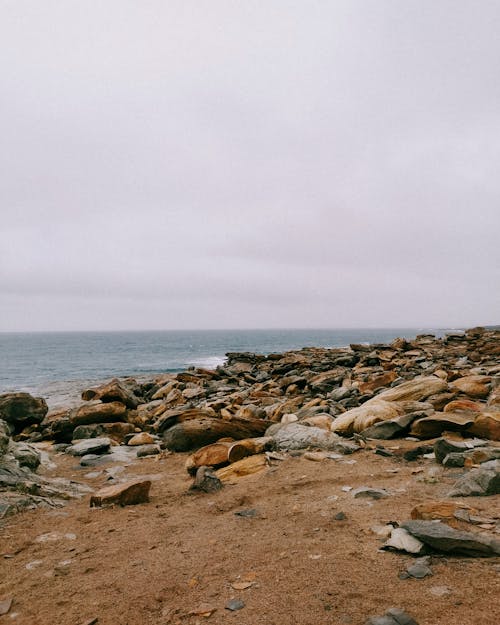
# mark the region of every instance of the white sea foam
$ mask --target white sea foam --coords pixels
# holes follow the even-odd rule
[[[212,355],[213,356],[208,356],[191,360],[186,364],[189,366],[193,366],[201,368],[211,369],[215,369],[219,366],[223,366],[226,361],[226,358]]]

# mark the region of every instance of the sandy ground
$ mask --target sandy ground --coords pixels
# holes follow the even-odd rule
[[[313,462],[301,457],[290,457],[265,472],[243,479],[213,495],[186,493],[191,481],[184,469],[184,454],[138,460],[126,468],[126,476],[152,475],[151,503],[122,508],[90,509],[88,496],[59,510],[35,510],[5,520],[0,528],[0,600],[10,596],[14,598],[10,613],[0,617],[0,622],[36,625],[116,625],[195,623],[254,625],[362,625],[369,616],[379,615],[392,606],[403,607],[422,625],[498,625],[500,621],[500,559],[433,557],[433,576],[422,580],[398,578],[412,557],[378,550],[383,541],[369,528],[390,521],[406,521],[416,503],[443,498],[460,470],[447,469],[435,484],[422,481],[434,463],[428,459],[409,463],[363,451],[339,461]],[[86,479],[74,458],[58,455],[56,474],[84,481],[96,488],[105,484],[106,475]],[[341,487],[373,486],[391,489],[392,496],[376,501],[354,498]],[[489,518],[500,514],[498,497],[463,499]],[[224,608],[231,598],[241,599],[246,606],[234,613]],[[55,531],[57,540],[38,542],[36,537]],[[256,516],[243,518],[234,513],[252,508]],[[447,594],[436,597],[434,588],[446,586]],[[216,609],[210,617],[188,614]],[[345,520],[334,519],[339,512],[345,513]]]

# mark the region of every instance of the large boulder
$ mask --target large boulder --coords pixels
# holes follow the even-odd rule
[[[446,431],[465,431],[473,425],[474,421],[474,413],[443,413],[435,412],[430,416],[414,421],[409,434],[421,439],[432,438],[439,436]]]
[[[48,411],[48,407],[46,401],[42,398],[37,398],[25,392],[20,392],[16,393],[9,393],[0,395],[0,418],[12,425],[14,429],[14,433],[19,433],[27,426],[41,423]]]
[[[342,453],[350,453],[356,450],[357,446],[353,444],[351,446],[334,433],[317,427],[306,426],[296,422],[281,426],[273,435],[275,443],[277,449],[286,451],[313,448],[325,450],[339,451]]]
[[[413,520],[402,523],[401,527],[407,531],[413,536],[436,551],[453,555],[461,555],[481,557],[490,557],[500,555],[500,540],[494,538],[486,535],[470,532],[458,531],[439,521],[433,521]]]
[[[492,378],[489,376],[472,375],[459,378],[450,383],[451,387],[458,390],[462,393],[474,398],[484,399],[489,395],[491,387],[491,382]]]
[[[356,408],[349,410],[336,418],[331,425],[331,431],[345,435],[350,435],[354,432],[361,432],[372,426],[376,423],[394,419],[404,414],[404,409],[396,402],[391,402],[382,400],[377,397]]]
[[[114,401],[115,402],[104,403],[97,401],[92,401],[78,407],[71,411],[69,416],[70,422],[73,427],[90,424],[99,423],[126,421],[127,415],[127,408],[123,403]]]
[[[431,396],[445,391],[448,387],[447,382],[440,378],[435,376],[420,376],[382,392],[377,396],[377,400],[382,400],[391,402],[407,400],[418,401],[423,401]]]

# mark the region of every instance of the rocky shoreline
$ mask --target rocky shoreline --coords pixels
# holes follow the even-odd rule
[[[442,338],[420,334],[413,340],[397,339],[390,344],[356,345],[340,349],[309,348],[265,356],[249,353],[228,353],[226,363],[215,370],[195,369],[155,377],[144,382],[125,378],[83,391],[80,406],[49,412],[45,401],[22,392],[0,395],[0,516],[6,520],[14,513],[36,507],[55,509],[72,499],[86,501],[97,507],[149,502],[151,479],[129,479],[111,468],[155,458],[161,464],[174,454],[182,454],[186,476],[191,476],[188,491],[199,498],[273,471],[281,471],[287,458],[299,458],[326,466],[332,462],[360,462],[368,454],[407,467],[431,484],[439,472],[455,470],[456,476],[444,499],[419,501],[408,518],[382,526],[383,548],[422,557],[435,553],[457,556],[500,556],[500,517],[497,496],[500,492],[500,331],[474,328],[461,333],[451,333]],[[49,469],[53,460],[70,458],[91,476],[107,470],[107,484],[98,491],[88,481],[55,477]],[[347,490],[354,499],[374,501],[392,496],[390,487],[352,487]],[[480,497],[491,503],[480,513],[467,503]],[[421,575],[430,562],[420,560],[411,574]],[[395,613],[388,613],[376,623],[398,623]]]

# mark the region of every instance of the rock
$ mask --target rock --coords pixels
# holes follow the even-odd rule
[[[490,391],[491,385],[491,376],[469,375],[457,379],[450,383],[451,387],[460,391],[470,397],[483,399],[487,397]]]
[[[430,558],[426,557],[424,558],[420,558],[414,563],[410,565],[406,568],[406,571],[410,577],[417,579],[422,579],[428,576],[433,575],[431,568],[428,566]]]
[[[442,463],[446,456],[451,453],[463,453],[474,449],[486,445],[486,441],[478,439],[460,440],[454,440],[443,437],[435,441],[434,446],[434,454],[438,463]]]
[[[257,473],[266,469],[267,467],[267,459],[264,453],[245,458],[226,467],[224,467],[216,471],[217,477],[223,482],[232,481],[236,479]]]
[[[94,438],[92,439],[85,439],[78,442],[66,449],[66,453],[76,456],[84,456],[88,454],[103,454],[109,452],[111,445],[111,440],[108,438]]]
[[[21,392],[17,393],[9,393],[0,395],[0,418],[14,427],[14,433],[19,433],[27,426],[41,423],[48,411],[48,407],[46,401],[42,398],[36,398],[28,393]]]
[[[373,617],[366,621],[365,625],[418,625],[417,621],[410,616],[410,615],[400,608],[391,608],[386,611],[385,616]]]
[[[435,412],[430,416],[414,421],[410,430],[410,435],[419,438],[433,438],[440,435],[445,431],[466,431],[474,422],[474,416],[470,416],[464,413],[443,413]]]
[[[90,507],[98,507],[116,504],[121,506],[132,505],[149,502],[149,493],[151,485],[151,480],[139,480],[106,487],[102,489],[90,497]]]
[[[119,402],[104,403],[97,401],[95,402],[90,402],[72,410],[69,415],[70,424],[74,426],[100,423],[126,421],[127,409],[125,405]]]
[[[496,411],[482,412],[476,416],[472,425],[469,427],[468,432],[473,435],[487,438],[491,440],[500,441],[500,411]]]
[[[342,441],[338,435],[320,428],[307,426],[297,423],[292,423],[287,425],[280,427],[273,437],[277,449],[284,451],[314,448],[325,450],[336,450]]]
[[[371,377],[368,381],[364,382],[360,382],[358,387],[361,394],[372,392],[380,388],[388,386],[397,379],[398,375],[395,371],[388,371],[381,374]]]
[[[500,460],[494,460],[485,463],[479,468],[470,471],[456,482],[449,494],[450,497],[475,496],[484,496],[500,494]]]
[[[403,523],[401,527],[407,531],[413,536],[436,551],[453,555],[462,555],[478,557],[490,557],[500,555],[500,541],[485,535],[474,533],[456,530],[438,521],[411,520]]]
[[[472,513],[474,510],[465,504],[456,502],[438,501],[420,503],[411,510],[411,519],[430,520],[441,520],[445,522],[448,522],[456,518],[456,515],[459,510],[465,510]]]
[[[207,493],[211,493],[216,492],[222,489],[223,485],[221,481],[211,468],[206,466],[201,466],[197,469],[194,481],[189,490],[195,491],[199,491]]]
[[[150,456],[157,455],[161,453],[161,448],[156,444],[151,444],[147,445],[144,445],[137,447],[137,456],[138,458]]]
[[[229,421],[221,419],[191,419],[175,425],[163,433],[165,446],[172,451],[187,451],[213,443],[222,438],[244,439],[261,436],[270,424],[267,420],[255,419],[250,420],[234,418]]]
[[[128,446],[138,446],[154,444],[156,440],[149,433],[145,432],[140,432],[128,440],[127,443]]]
[[[105,436],[110,438],[117,442],[121,443],[125,440],[126,436],[134,432],[134,427],[131,423],[117,422],[115,423],[102,423],[83,425],[77,426],[74,430],[72,436],[72,440],[95,438]]]
[[[369,498],[377,500],[383,498],[388,497],[389,493],[385,489],[381,489],[368,487],[358,487],[351,492],[351,495],[355,498]]]
[[[421,554],[424,550],[424,544],[419,540],[410,534],[409,532],[402,528],[399,527],[392,529],[390,537],[383,546],[384,549],[402,551],[413,554]]]
[[[389,439],[403,435],[409,428],[412,422],[417,418],[425,416],[427,414],[420,412],[413,412],[408,414],[399,416],[395,418],[377,423],[370,427],[369,427],[362,431],[362,435],[367,438],[380,439]]]
[[[245,602],[240,599],[231,599],[226,603],[225,608],[226,609],[232,611],[236,611],[241,609],[245,607]]]
[[[429,592],[435,596],[440,597],[446,596],[450,594],[452,592],[450,588],[446,586],[432,586],[429,590]]]
[[[13,599],[14,598],[10,597],[0,601],[0,616],[6,615],[9,612],[12,605]]]
[[[337,432],[344,435],[350,435],[354,432],[361,432],[381,421],[386,421],[397,418],[403,414],[404,410],[396,403],[381,400],[377,397],[364,403],[363,405],[352,409],[337,417],[333,422],[331,428],[332,432]]]
[[[13,445],[12,454],[21,467],[26,467],[32,471],[36,471],[41,461],[41,455],[39,451],[30,445],[22,443],[17,443]]]
[[[481,412],[483,409],[484,405],[474,401],[466,399],[459,399],[448,402],[443,408],[443,412]]]
[[[82,392],[82,399],[86,401],[91,400],[99,400],[105,403],[114,402],[118,402],[125,405],[128,409],[135,409],[141,401],[132,391],[128,389],[124,383],[117,379],[113,379],[111,382]]]
[[[448,387],[447,382],[438,377],[432,376],[418,377],[382,392],[378,395],[376,399],[391,402],[407,400],[418,401],[422,401],[434,394],[444,392]]]

